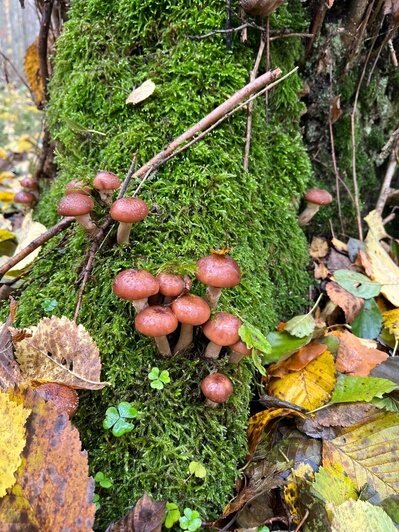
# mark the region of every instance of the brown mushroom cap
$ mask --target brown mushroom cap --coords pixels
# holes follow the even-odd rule
[[[143,270],[128,269],[118,273],[113,282],[113,291],[117,297],[131,301],[143,299],[147,298],[158,293],[159,289],[159,284],[157,280],[150,272]]]
[[[58,205],[58,214],[62,216],[81,216],[89,213],[94,207],[93,200],[89,197],[83,194],[76,192],[72,192],[61,199]]]
[[[70,417],[74,416],[79,404],[79,398],[76,391],[68,386],[57,383],[45,383],[40,385],[36,388],[36,392],[47,401],[52,401],[57,410],[61,413],[65,413]]]
[[[36,200],[35,196],[30,192],[24,190],[20,190],[22,191],[17,192],[14,197],[14,202],[23,204],[28,205],[32,203]]]
[[[162,273],[157,275],[157,279],[159,282],[159,293],[167,297],[176,297],[180,295],[185,289],[185,282],[180,276],[175,274]]]
[[[173,312],[181,323],[187,324],[195,326],[201,325],[210,319],[211,309],[204,299],[198,296],[191,294],[187,294],[173,301],[171,307]]]
[[[234,344],[230,346],[230,349],[236,352],[245,356],[247,356],[251,354],[252,350],[247,347],[245,343],[240,340]]]
[[[26,189],[34,190],[38,189],[38,181],[32,177],[24,177],[20,182],[22,187]]]
[[[204,378],[201,384],[201,390],[205,397],[211,401],[215,403],[223,403],[229,399],[233,392],[233,385],[229,378],[225,375],[220,373],[213,373]]]
[[[69,182],[68,182],[65,188],[65,195],[67,195],[73,193],[78,193],[89,196],[91,192],[91,188],[87,185],[86,185],[81,181],[73,180]]]
[[[172,310],[168,307],[156,306],[152,306],[146,308],[137,314],[135,318],[135,328],[141,333],[147,336],[156,337],[166,336],[168,334],[172,333],[178,327],[178,321]]]
[[[304,198],[307,202],[312,203],[318,205],[325,205],[329,204],[333,201],[333,197],[328,191],[317,188],[309,189],[305,194]]]
[[[219,312],[210,320],[203,325],[203,332],[208,339],[215,344],[221,346],[230,346],[240,340],[238,332],[241,325],[241,320],[237,317],[231,314],[223,312]]]
[[[121,187],[121,182],[118,176],[110,172],[103,171],[99,171],[96,175],[93,181],[93,185],[95,189],[103,191],[104,190],[117,190]]]
[[[239,284],[241,277],[240,269],[236,261],[230,256],[213,254],[198,260],[196,276],[199,281],[209,286],[220,288],[230,288]]]
[[[128,223],[135,223],[143,220],[148,215],[149,211],[147,204],[142,200],[138,198],[130,197],[122,198],[115,201],[112,205],[110,212],[111,217],[115,220],[119,222]]]

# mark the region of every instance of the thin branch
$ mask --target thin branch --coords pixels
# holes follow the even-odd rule
[[[35,239],[27,246],[18,253],[11,258],[4,264],[0,268],[0,278],[5,275],[8,271],[39,247],[61,232],[68,227],[75,221],[75,217],[66,217]]]
[[[335,144],[333,130],[333,126],[331,116],[331,112],[329,115],[329,129],[331,150],[331,154],[335,179],[336,192],[338,209],[339,221],[340,219],[341,232],[344,233],[343,221],[342,214],[340,198],[340,177],[336,159]]]
[[[48,101],[47,83],[49,78],[48,63],[48,37],[54,0],[44,0],[42,18],[41,18],[39,34],[38,39],[38,49],[40,72],[43,83],[46,101]]]
[[[386,143],[383,147],[380,153],[377,158],[377,163],[378,165],[382,164],[387,157],[391,154],[395,144],[399,142],[399,129],[398,127],[390,136],[390,137]]]
[[[209,32],[203,35],[190,35],[189,38],[193,40],[203,40],[215,35],[220,34],[229,34],[238,32],[244,29],[250,28],[257,29],[264,32],[264,28],[253,23],[246,22],[237,27],[233,28],[223,29],[216,29]]]
[[[399,64],[395,49],[393,44],[392,37],[388,42],[388,47],[390,52],[391,58],[392,63],[395,68],[399,68]]]
[[[21,82],[29,91],[31,95],[31,96],[33,100],[33,95],[31,90],[28,84],[21,74],[20,74],[18,70],[10,59],[1,51],[0,50],[0,55],[4,60],[4,61],[8,63],[18,78]]]
[[[388,198],[391,192],[391,183],[395,173],[397,166],[397,158],[394,149],[391,154],[389,162],[386,171],[384,179],[376,206],[376,211],[380,214],[382,214],[384,208]]]

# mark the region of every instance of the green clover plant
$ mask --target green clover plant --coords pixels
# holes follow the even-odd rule
[[[43,309],[46,314],[51,314],[54,309],[58,306],[58,301],[55,299],[51,299],[45,298],[41,304],[42,309]]]
[[[166,503],[166,509],[164,522],[165,528],[169,529],[173,527],[173,525],[177,523],[179,520],[181,516],[181,514],[177,505],[178,504],[172,503]]]
[[[94,478],[96,483],[97,483],[103,488],[107,489],[111,487],[112,487],[113,483],[111,479],[106,476],[102,471],[98,471],[100,472],[97,472]]]
[[[189,508],[185,508],[183,513],[185,514],[179,519],[179,525],[182,530],[187,530],[191,532],[198,530],[201,526],[201,521],[199,512]]]
[[[149,380],[151,381],[150,384],[151,387],[158,390],[162,390],[164,387],[164,385],[170,382],[169,372],[166,370],[160,371],[158,367],[153,367],[149,373],[148,376]]]
[[[137,417],[138,413],[137,409],[130,403],[126,402],[120,402],[117,407],[111,407],[106,410],[106,417],[103,421],[103,428],[108,429],[112,429],[112,434],[116,437],[120,437],[125,434],[132,431],[134,427],[132,423],[126,420],[129,420]]]

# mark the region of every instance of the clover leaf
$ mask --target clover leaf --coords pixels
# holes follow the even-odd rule
[[[97,472],[94,478],[96,482],[97,483],[102,487],[107,489],[108,488],[112,487],[113,484],[111,479],[109,479],[102,471],[98,471],[100,472]]]
[[[138,412],[136,408],[130,403],[126,402],[120,402],[117,407],[109,407],[106,411],[106,417],[103,421],[103,427],[106,429],[112,429],[112,434],[116,437],[120,437],[125,434],[132,431],[134,427],[133,424],[125,419],[132,419],[138,416]]]
[[[160,371],[158,367],[153,367],[149,373],[148,372],[148,377],[151,382],[150,381],[150,386],[155,389],[162,390],[164,387],[164,385],[170,382],[169,372],[166,370]]]
[[[200,463],[195,461],[191,461],[189,465],[189,471],[190,473],[198,478],[203,479],[205,478],[207,473],[206,468]]]
[[[183,530],[187,530],[191,532],[198,530],[201,526],[201,521],[199,512],[196,511],[189,508],[184,508],[184,516],[180,517],[179,522],[180,528]]]
[[[174,503],[166,503],[166,510],[164,524],[167,529],[172,528],[174,524],[178,522],[179,520],[181,515],[178,506]]]

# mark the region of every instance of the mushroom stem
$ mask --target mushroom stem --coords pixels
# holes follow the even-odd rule
[[[229,364],[230,363],[234,363],[236,364],[240,362],[243,357],[244,359],[245,355],[233,350],[230,350]]]
[[[97,230],[97,227],[91,219],[90,214],[83,214],[85,215],[75,216],[76,221],[80,224],[87,233],[92,233]]]
[[[158,350],[161,355],[165,357],[168,357],[172,356],[172,355],[170,347],[168,340],[166,336],[161,336],[159,337],[154,337]]]
[[[299,215],[298,222],[301,227],[306,226],[319,210],[320,209],[320,205],[308,202],[306,207],[303,212]]]
[[[209,286],[207,288],[206,295],[206,299],[211,309],[215,308],[217,306],[222,290],[221,288]]]
[[[112,205],[113,201],[113,190],[101,190],[100,192],[99,190],[99,195],[103,203],[109,207]]]
[[[134,300],[132,301],[133,307],[134,307],[137,314],[143,310],[144,308],[148,307],[148,298],[144,298],[142,299]]]
[[[209,400],[211,399],[206,399],[204,405],[207,407],[215,408],[219,406],[219,403],[217,403],[213,401]]]
[[[207,346],[206,350],[205,351],[205,356],[206,358],[210,358],[217,359],[219,355],[222,348],[222,346],[218,345],[211,341],[210,341]]]
[[[119,225],[117,232],[117,243],[120,244],[124,244],[129,242],[129,238],[132,225],[132,223],[120,222]]]
[[[187,347],[192,343],[193,337],[193,325],[187,324],[182,323],[181,328],[180,335],[177,343],[173,351],[173,355],[181,351]]]

